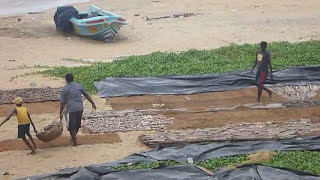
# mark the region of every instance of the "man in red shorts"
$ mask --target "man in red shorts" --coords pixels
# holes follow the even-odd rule
[[[254,64],[252,68],[251,73],[253,73],[253,69],[257,66],[256,82],[257,82],[258,90],[258,96],[257,101],[260,102],[261,94],[262,94],[262,90],[264,90],[268,92],[270,99],[272,95],[272,92],[263,85],[268,75],[268,69],[270,69],[270,78],[273,79],[272,68],[270,54],[266,49],[267,49],[267,42],[263,41],[260,44],[260,48],[257,52],[256,54],[256,58],[254,62]]]

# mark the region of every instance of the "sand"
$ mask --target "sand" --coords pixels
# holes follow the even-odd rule
[[[32,82],[36,82],[36,87],[60,87],[64,85],[64,81],[59,78],[50,78],[37,75],[19,77],[12,80],[13,77],[40,70],[35,68],[29,68],[37,65],[48,66],[78,66],[84,63],[69,61],[65,58],[101,61],[109,62],[118,57],[150,53],[156,51],[181,51],[193,48],[200,49],[208,49],[227,45],[231,43],[241,44],[246,43],[257,43],[262,40],[271,41],[288,41],[293,42],[314,39],[319,39],[320,13],[319,15],[320,4],[318,0],[301,1],[297,0],[271,0],[267,1],[257,0],[253,1],[237,0],[203,0],[199,1],[189,0],[161,0],[157,2],[141,0],[120,1],[108,0],[100,0],[93,3],[98,6],[127,18],[128,25],[123,27],[118,35],[112,43],[99,42],[75,36],[68,38],[56,32],[53,20],[54,9],[49,10],[44,14],[20,15],[21,21],[16,20],[19,17],[0,18],[0,89],[29,88]],[[132,153],[148,149],[138,141],[138,137],[141,132],[131,132],[129,133],[117,133],[122,142],[107,144],[83,145],[76,148],[72,147],[60,147],[41,149],[36,156],[25,155],[29,151],[8,151],[0,153],[0,171],[7,171],[14,175],[4,176],[0,175],[0,179],[10,179],[30,175],[53,172],[65,167],[70,167],[86,165],[120,159]],[[52,112],[48,113],[36,113],[32,116],[39,127],[46,125],[58,118],[57,104],[51,108]],[[0,129],[0,140],[16,138],[16,122],[14,118]],[[167,19],[145,21],[144,17],[155,17],[169,15],[177,13],[199,13],[199,15],[185,18]],[[100,102],[98,110],[112,109],[105,105],[105,101],[95,97],[95,100]],[[91,3],[75,5],[79,10],[84,9]],[[90,104],[86,103],[86,109],[90,111]],[[249,101],[253,101],[254,97]]]
[[[54,102],[31,103],[24,104],[28,109],[33,120],[39,132],[43,127],[48,126],[51,122],[55,122],[59,121],[59,107],[60,103],[58,101]],[[16,116],[13,116],[8,122],[1,127],[1,133],[0,140],[16,138],[17,134],[16,135],[17,125],[18,127],[17,122]],[[98,97],[99,96],[93,95],[92,98],[97,106],[97,110],[100,111],[108,110],[112,110],[111,106],[109,105],[105,105],[105,100]],[[0,105],[0,117],[6,117],[12,111],[15,106],[13,105]],[[90,103],[86,99],[84,102],[84,107],[86,111],[93,111],[93,110]],[[64,131],[64,135],[68,135],[68,131]],[[2,122],[2,118],[1,119]]]
[[[95,140],[94,144],[90,144],[90,138],[86,138],[86,134],[81,131],[78,134],[84,138],[83,144],[77,147],[65,146],[66,139],[69,139],[68,131],[64,129],[62,141],[53,142],[53,146],[59,144],[64,147],[58,147],[44,148],[50,146],[42,143],[36,155],[29,155],[27,150],[20,151],[22,150],[0,152],[0,171],[7,171],[12,175],[6,176],[0,176],[0,179],[6,180],[25,176],[58,171],[60,169],[67,167],[75,167],[118,160],[123,158],[133,153],[149,149],[138,140],[139,135],[147,132],[140,132],[114,133],[104,137],[109,139]],[[58,107],[59,102],[46,102],[44,103],[27,104],[27,105],[32,113],[31,115],[38,130],[54,121],[59,121],[59,109],[54,107]],[[8,144],[12,147],[12,142],[17,142],[15,147],[18,149],[22,147],[17,138],[17,128],[16,117],[12,117],[12,119],[2,126],[0,129],[0,146],[7,146]],[[111,106],[102,106],[104,101],[95,96],[93,96],[94,101],[96,102],[99,110],[110,110]],[[87,110],[91,110],[90,107],[89,102],[85,101],[84,105]],[[31,129],[31,133],[34,137],[35,135],[32,128]],[[9,141],[10,142],[1,144],[4,140]],[[8,105],[5,107],[12,107],[12,105]],[[102,141],[107,142],[102,144]],[[121,138],[118,141],[117,138]]]
[[[288,102],[289,100],[281,97],[274,93],[272,99],[269,98],[267,93],[263,92],[261,99],[261,104],[256,103],[257,88],[249,88],[247,89],[230,91],[205,93],[188,95],[173,95],[153,96],[147,95],[143,96],[123,97],[106,99],[114,110],[135,109],[156,109],[161,114],[168,118],[174,118],[173,123],[166,126],[169,129],[186,129],[207,128],[223,126],[229,124],[237,124],[243,122],[251,122],[284,121],[304,118],[309,119],[316,119],[320,117],[319,107],[302,107],[286,108],[264,109],[252,109],[238,108],[233,110],[227,111],[222,110],[217,112],[211,110],[214,108],[229,108],[252,104],[259,105],[274,103]],[[178,108],[186,110],[184,111],[164,111],[167,109],[180,109]],[[163,106],[159,107],[153,107],[159,104]],[[319,99],[319,97],[315,95],[314,99]]]
[[[78,146],[77,148],[69,146],[65,147],[66,143],[65,142],[69,137],[68,131],[64,129],[62,141],[53,142],[53,146],[59,144],[64,147],[43,148],[51,145],[41,144],[40,143],[38,152],[35,156],[27,155],[29,151],[25,150],[21,151],[10,151],[0,152],[0,171],[7,171],[12,175],[6,176],[0,176],[0,179],[9,179],[50,172],[54,172],[65,167],[74,167],[88,165],[95,163],[102,163],[121,159],[133,153],[149,149],[138,140],[139,135],[147,132],[140,132],[114,133],[104,137],[109,139],[95,140],[94,144],[88,145],[90,138],[86,138],[86,134],[81,131],[78,134],[84,138],[83,145]],[[33,120],[38,130],[54,121],[59,121],[59,102],[46,102],[44,103],[34,103],[26,104],[30,111]],[[0,129],[0,146],[5,146],[10,145],[12,149],[12,142],[18,142],[15,148],[19,149],[22,147],[17,138],[17,121],[14,115],[12,119],[5,124]],[[101,99],[96,96],[92,96],[97,106],[99,111],[112,110],[111,106],[105,105],[105,100]],[[15,106],[11,105],[2,105],[0,108],[1,120],[4,119],[6,113],[5,110],[10,111]],[[91,111],[91,106],[88,101],[84,101],[84,106],[86,110]],[[31,133],[34,137],[35,135],[32,128],[31,129]],[[1,144],[5,139],[7,143]],[[107,142],[102,145],[101,142]],[[120,139],[117,141],[118,135]]]
[[[33,175],[45,173],[54,172],[66,167],[75,167],[87,165],[112,161],[123,158],[133,153],[148,149],[138,141],[137,142],[137,138],[142,132],[131,132],[129,133],[118,133],[123,142],[118,143],[110,144],[83,145],[76,147],[69,146],[67,147],[56,147],[52,148],[40,149],[36,155],[27,155],[28,151],[8,151],[0,153],[0,169],[8,172],[13,175],[5,176],[0,176],[0,178],[4,180],[27,176],[28,175]]]
[[[205,112],[205,110],[216,107],[231,107],[235,105],[242,105],[255,103],[255,98],[249,98],[254,96],[255,88],[254,89],[196,94],[187,96],[191,100],[187,100],[180,96],[141,96],[126,98],[113,98],[107,102],[111,104],[103,106],[104,99],[98,99],[95,95],[93,99],[98,102],[99,110],[115,109],[120,110],[138,108],[142,110],[151,108],[153,103],[163,103],[165,107],[159,108],[154,108],[159,110],[169,108],[187,108],[190,112],[170,112],[160,111],[159,113],[167,117],[173,117],[173,124],[166,125],[167,129],[193,129],[200,128],[217,127],[229,124],[236,124],[244,122],[287,121],[297,119],[318,119],[320,115],[319,112],[319,107],[283,108],[254,110],[246,109],[240,109],[229,111],[209,112]],[[132,153],[149,149],[141,143],[139,139],[139,135],[147,133],[154,133],[149,131],[139,132],[113,133],[100,140],[95,139],[93,143],[85,132],[79,132],[80,136],[87,137],[83,144],[76,148],[67,146],[68,132],[65,130],[63,136],[65,137],[57,143],[64,147],[53,147],[49,148],[44,144],[39,145],[41,148],[36,156],[27,155],[27,151],[12,151],[0,152],[0,169],[8,171],[14,175],[5,177],[9,179],[29,175],[52,172],[60,169],[64,167],[73,167],[105,162],[120,159]],[[53,121],[58,121],[58,109],[52,109],[48,108],[59,102],[45,102],[43,103],[26,104],[33,112],[32,116],[38,129],[40,129]],[[23,148],[22,143],[15,139],[17,128],[16,118],[14,117],[1,128],[0,145],[5,146],[0,149],[19,149]],[[267,103],[280,103],[278,102],[288,101],[274,94],[274,98],[270,99],[264,94],[262,99]],[[85,101],[86,110],[90,110],[89,103]],[[42,109],[39,111],[33,108],[37,108],[41,105]],[[117,101],[119,106],[112,107]],[[54,110],[56,113],[47,114]],[[17,142],[16,146],[12,145],[13,142]],[[121,143],[116,137],[119,136]],[[317,133],[312,135],[319,135],[319,131]],[[315,98],[320,99],[317,95]],[[13,105],[5,105],[9,107]],[[28,164],[33,167],[26,166]],[[127,101],[128,104],[124,105]]]
[[[111,44],[74,36],[70,39],[56,32],[53,20],[54,9],[48,11],[44,14],[21,15],[21,21],[17,21],[17,17],[1,18],[0,39],[0,47],[1,51],[0,58],[0,88],[20,88],[24,86],[30,86],[30,82],[35,82],[40,86],[59,86],[60,81],[38,77],[23,78],[10,83],[10,78],[33,70],[28,69],[20,70],[9,70],[23,65],[30,66],[39,65],[54,66],[58,65],[71,66],[80,64],[61,60],[69,58],[104,61],[110,61],[117,57],[135,54],[145,54],[157,51],[180,51],[193,48],[202,49],[208,49],[227,45],[231,43],[241,44],[246,43],[257,43],[262,40],[271,41],[302,41],[312,39],[319,39],[320,16],[319,12],[320,2],[316,0],[301,1],[295,0],[272,0],[267,2],[260,0],[251,1],[237,0],[203,0],[199,1],[187,0],[162,0],[158,2],[139,0],[125,1],[101,0],[92,3],[98,6],[127,18],[128,25],[123,27],[115,40]],[[150,21],[145,21],[143,17],[156,17],[186,12],[200,13],[201,15],[184,18],[166,19]],[[86,8],[90,3],[75,5],[80,10]]]

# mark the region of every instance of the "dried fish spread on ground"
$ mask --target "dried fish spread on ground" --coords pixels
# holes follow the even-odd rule
[[[151,113],[143,113],[135,111],[107,111],[103,112],[86,112],[83,116],[84,121],[82,121],[82,126],[88,129],[90,133],[103,133],[121,131],[130,131],[159,130],[164,130],[166,124],[174,123],[173,122],[172,118],[167,118],[159,114]]]
[[[155,144],[168,144],[173,143],[196,142],[223,141],[230,140],[259,140],[282,139],[294,137],[301,136],[315,132],[320,132],[320,119],[316,121],[312,121],[309,119],[301,119],[299,120],[294,120],[283,122],[274,122],[256,123],[252,123],[230,124],[225,126],[214,128],[197,129],[183,130],[168,130],[164,132],[158,132],[154,134],[145,134],[140,137],[143,143],[151,146]]]

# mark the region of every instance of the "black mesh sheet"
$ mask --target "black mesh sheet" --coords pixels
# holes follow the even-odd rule
[[[115,97],[139,95],[169,95],[190,94],[210,92],[220,91],[233,90],[251,87],[256,85],[255,74],[251,74],[248,70],[243,72],[239,72],[220,74],[203,75],[193,76],[189,75],[183,76],[174,76],[152,77],[127,77],[105,78],[107,79],[95,83],[99,97]],[[274,77],[272,81],[269,77],[266,81],[266,84],[275,85],[292,85],[315,84],[320,84],[320,66],[314,66],[312,67],[295,67],[274,72]]]
[[[300,172],[287,169],[280,169],[257,165],[243,166],[231,171],[224,170],[220,170],[211,175],[203,171],[194,165],[174,166],[145,170],[127,171],[120,171],[112,169],[112,167],[125,164],[133,164],[141,162],[150,163],[159,160],[174,160],[180,162],[187,162],[188,158],[192,158],[194,162],[198,162],[204,160],[217,157],[230,156],[253,153],[262,150],[282,150],[286,151],[293,150],[307,150],[320,151],[320,136],[312,136],[314,137],[294,138],[277,141],[249,141],[234,143],[220,143],[198,144],[194,144],[178,147],[173,147],[159,148],[142,153],[138,153],[131,155],[124,159],[119,161],[101,164],[92,165],[80,168],[72,168],[61,170],[60,172],[23,178],[24,180],[61,179],[80,180],[84,179],[119,180],[139,180],[146,179],[150,180],[169,179],[174,179],[178,180],[182,179],[217,180],[229,180],[233,179],[254,180],[283,180],[287,179],[294,180],[320,180],[320,177]]]

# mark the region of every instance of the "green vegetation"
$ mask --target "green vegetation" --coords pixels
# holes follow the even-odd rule
[[[82,59],[77,59],[69,58],[65,58],[61,60],[64,60],[62,61],[71,62],[85,64],[95,64],[96,62],[88,60],[86,61]]]
[[[165,161],[157,161],[149,164],[147,163],[142,163],[130,165],[123,165],[114,167],[113,169],[118,170],[134,170],[149,169],[156,168],[160,166],[161,165],[168,166],[179,165],[183,164],[172,160],[167,160]]]
[[[235,165],[243,163],[247,160],[248,160],[247,156],[243,155],[238,155],[240,156],[223,157],[219,158],[215,158],[204,161],[198,162],[200,163],[196,164],[207,169],[214,170],[222,167],[226,167],[231,165]]]
[[[194,49],[178,53],[168,52],[156,52],[146,55],[125,57],[109,63],[93,63],[89,66],[73,67],[55,67],[51,69],[39,72],[39,73],[51,76],[62,77],[67,73],[73,73],[76,81],[83,85],[90,93],[95,93],[93,82],[101,80],[107,77],[132,76],[152,76],[175,75],[190,75],[229,72],[241,70],[249,70],[252,66],[258,46],[257,44],[252,45],[248,44],[240,45],[233,45],[210,50],[196,50]],[[197,165],[213,170],[223,167],[230,166],[235,166],[243,164],[257,163],[275,167],[283,167],[311,173],[316,175],[320,175],[320,153],[307,151],[294,151],[290,152],[276,152],[270,159],[263,161],[250,161],[250,156],[240,155],[241,156],[215,158],[200,162]],[[271,53],[273,65],[273,69],[281,69],[294,66],[320,65],[320,40],[309,41],[296,43],[282,42],[273,42],[268,45],[268,49]],[[119,166],[113,168],[120,170],[147,169],[155,168],[161,165],[179,165],[180,163],[173,161],[160,161],[149,164],[145,163]],[[66,59],[66,61],[83,62],[82,60]]]
[[[268,160],[256,161],[250,161],[250,155],[243,155],[228,157],[214,158],[197,163],[197,165],[211,170],[215,170],[219,168],[231,166],[237,166],[245,164],[261,164],[274,167],[287,168],[302,171],[316,175],[320,175],[320,152],[306,151],[295,151],[285,152],[279,151],[273,154],[275,155]],[[143,163],[131,165],[125,165],[114,167],[114,169],[121,170],[133,170],[146,169],[157,168],[161,164],[169,166],[172,165],[181,165],[183,164],[173,161],[157,161],[159,162],[149,163],[151,164]]]
[[[275,156],[270,161],[262,163],[263,164],[269,166],[287,168],[306,172],[317,175],[320,175],[320,152],[300,151],[293,151],[291,152],[277,152]]]
[[[257,44],[251,45],[250,44],[238,45],[232,45],[210,50],[196,50],[194,49],[178,53],[168,52],[157,52],[146,55],[126,57],[119,60],[108,63],[95,63],[90,66],[74,67],[55,67],[52,69],[39,72],[43,74],[53,76],[62,77],[67,73],[73,73],[76,81],[82,84],[89,92],[94,93],[95,90],[93,82],[101,80],[107,77],[132,76],[152,76],[175,75],[190,75],[228,72],[240,70],[247,70],[251,68],[255,57],[255,53],[259,46]],[[315,40],[313,41],[309,41],[296,43],[282,42],[276,42],[268,44],[268,49],[271,53],[274,69],[280,69],[292,66],[300,66],[320,64],[320,40]]]
[[[101,80],[107,77],[132,76],[152,76],[175,75],[189,75],[230,72],[241,70],[249,70],[252,66],[258,46],[257,44],[251,45],[250,44],[238,45],[233,45],[210,50],[196,50],[194,49],[178,53],[168,52],[156,52],[146,55],[124,57],[119,60],[108,63],[93,63],[89,66],[73,67],[55,67],[51,69],[39,72],[39,73],[51,76],[62,77],[67,73],[73,73],[76,81],[83,85],[90,93],[95,93],[93,82]],[[270,159],[263,161],[251,161],[249,156],[244,155],[229,157],[215,158],[200,162],[196,165],[212,170],[228,166],[235,166],[244,164],[257,163],[275,167],[282,167],[311,173],[316,175],[320,175],[320,153],[307,151],[292,151],[290,152],[276,152]],[[268,45],[268,49],[271,53],[273,65],[273,69],[281,69],[294,66],[320,65],[320,40],[309,41],[296,43],[282,42],[273,42]],[[131,170],[155,168],[164,165],[179,165],[180,163],[173,161],[159,161],[149,164],[143,163],[131,165],[125,165],[114,167],[114,169],[121,170]],[[83,62],[82,60],[66,59],[66,61]]]

